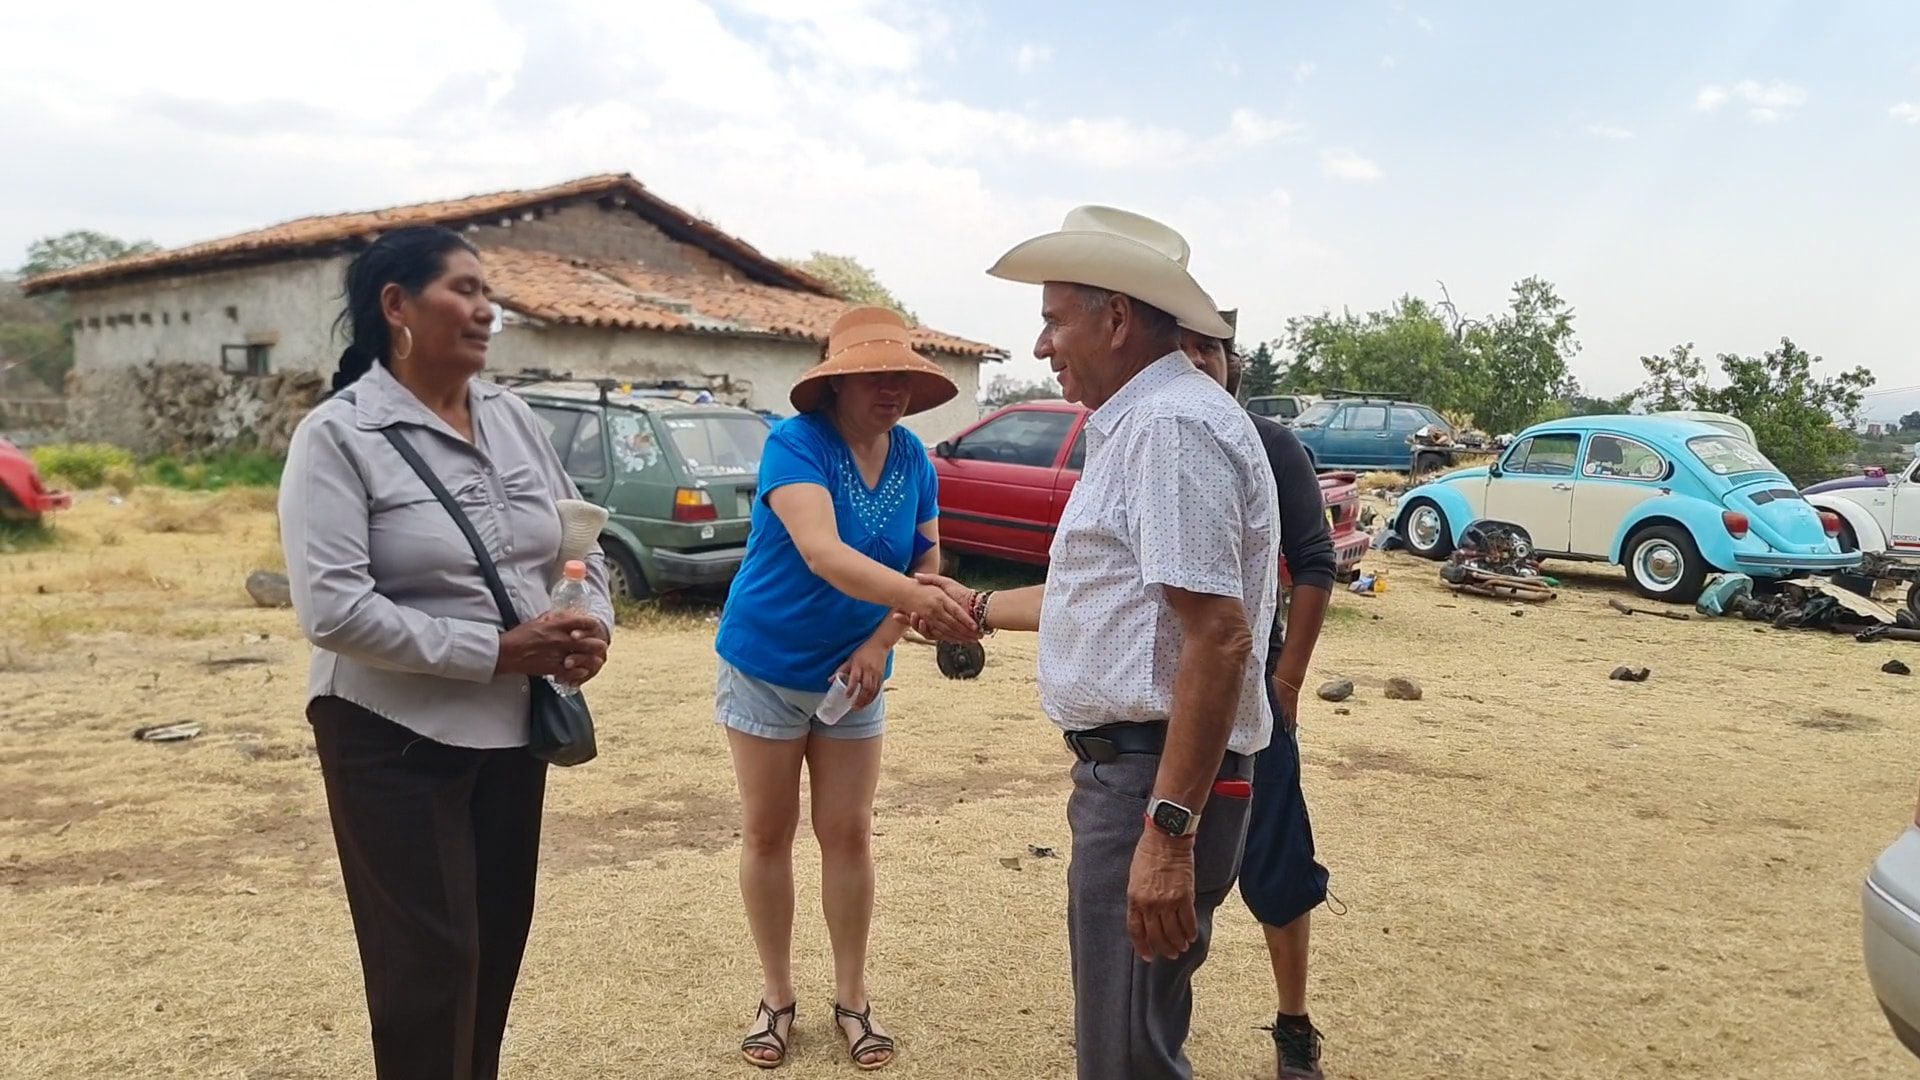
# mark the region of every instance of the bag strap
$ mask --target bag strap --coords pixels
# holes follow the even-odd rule
[[[497,604],[505,631],[514,629],[520,621],[495,564],[470,519],[412,445],[395,427],[381,428],[382,433],[425,484],[453,519],[469,543],[483,577]]]
[[[406,462],[450,515],[466,539],[477,561],[482,575],[498,607],[504,630],[511,630],[520,624],[520,620],[494,562],[472,522],[440,480],[411,444],[394,426],[381,428],[381,433]],[[333,395],[350,403],[357,403],[352,389],[348,389]]]

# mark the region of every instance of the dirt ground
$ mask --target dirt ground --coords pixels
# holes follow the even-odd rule
[[[1352,677],[1361,689],[1344,713],[1312,701],[1302,725],[1308,795],[1339,905],[1316,916],[1312,1012],[1328,1036],[1328,1075],[1342,1078],[1871,1077],[1920,1075],[1886,1030],[1861,973],[1857,892],[1864,867],[1911,815],[1915,788],[1913,682],[1879,672],[1891,654],[1920,665],[1920,648],[1725,623],[1626,618],[1604,606],[1626,592],[1615,572],[1571,573],[1558,601],[1525,610],[1444,592],[1429,566],[1387,556],[1392,591],[1381,597],[1340,596],[1313,674]],[[270,496],[90,498],[59,521],[57,546],[0,556],[0,986],[0,1075],[26,1077],[334,1078],[370,1075],[358,968],[301,701],[307,652],[287,612],[253,609],[240,587],[247,570],[276,560]],[[737,814],[723,741],[710,724],[711,624],[701,611],[649,616],[623,632],[592,696],[601,726],[602,758],[552,777],[540,908],[509,1040],[509,1076],[551,1078],[747,1076],[735,1048],[759,986],[734,885]],[[1034,857],[1028,845],[1067,852],[1065,753],[1035,704],[1032,639],[1000,635],[979,681],[945,682],[927,649],[904,647],[891,693],[888,761],[877,817],[879,884],[873,994],[904,1050],[889,1076],[1070,1077],[1063,858]],[[1271,989],[1255,927],[1236,900],[1221,910],[1214,955],[1200,978],[1192,1052],[1199,1077],[1272,1077]],[[802,839],[798,1042],[788,1078],[844,1076],[850,1068],[827,1019],[830,972],[816,901],[817,857]],[[128,738],[136,726],[202,721],[198,740],[161,746]],[[1419,703],[1384,701],[1382,681],[1404,674],[1425,684]],[[1608,681],[1618,664],[1652,667],[1644,685]]]

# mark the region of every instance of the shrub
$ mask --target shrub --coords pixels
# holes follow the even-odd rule
[[[191,491],[217,491],[235,487],[277,487],[284,467],[284,459],[267,453],[235,451],[186,461],[167,456],[157,457],[148,462],[143,471],[146,482],[158,486]]]
[[[44,477],[59,480],[83,490],[97,489],[106,483],[109,472],[132,469],[135,461],[130,453],[118,447],[102,444],[65,443],[40,446],[31,449],[31,458]]]

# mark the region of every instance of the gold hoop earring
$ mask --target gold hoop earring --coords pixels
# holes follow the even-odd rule
[[[410,356],[414,346],[413,336],[409,327],[402,325],[401,330],[405,337],[405,349],[401,350],[396,347],[391,358],[396,361],[404,361]]]

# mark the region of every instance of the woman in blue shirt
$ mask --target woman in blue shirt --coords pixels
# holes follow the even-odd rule
[[[977,619],[939,588],[916,583],[910,573],[938,568],[936,478],[923,443],[898,421],[955,398],[958,387],[937,365],[913,352],[905,320],[888,308],[860,307],[843,314],[831,330],[825,360],[802,376],[789,395],[798,415],[776,426],[764,448],[747,552],[722,615],[717,637],[716,723],[726,727],[743,808],[741,890],[764,975],[763,997],[741,1050],[750,1063],[768,1069],[783,1064],[796,1009],[790,957],[795,902],[792,865],[802,762],[811,776],[813,828],[822,850],[822,901],[835,958],[835,1018],[856,1066],[874,1070],[892,1062],[895,1044],[872,1019],[864,972],[874,890],[870,837],[885,705],[881,690],[904,625],[888,616],[896,610],[926,618],[938,634],[977,637]],[[832,723],[818,717],[836,684],[843,685],[852,708]]]

